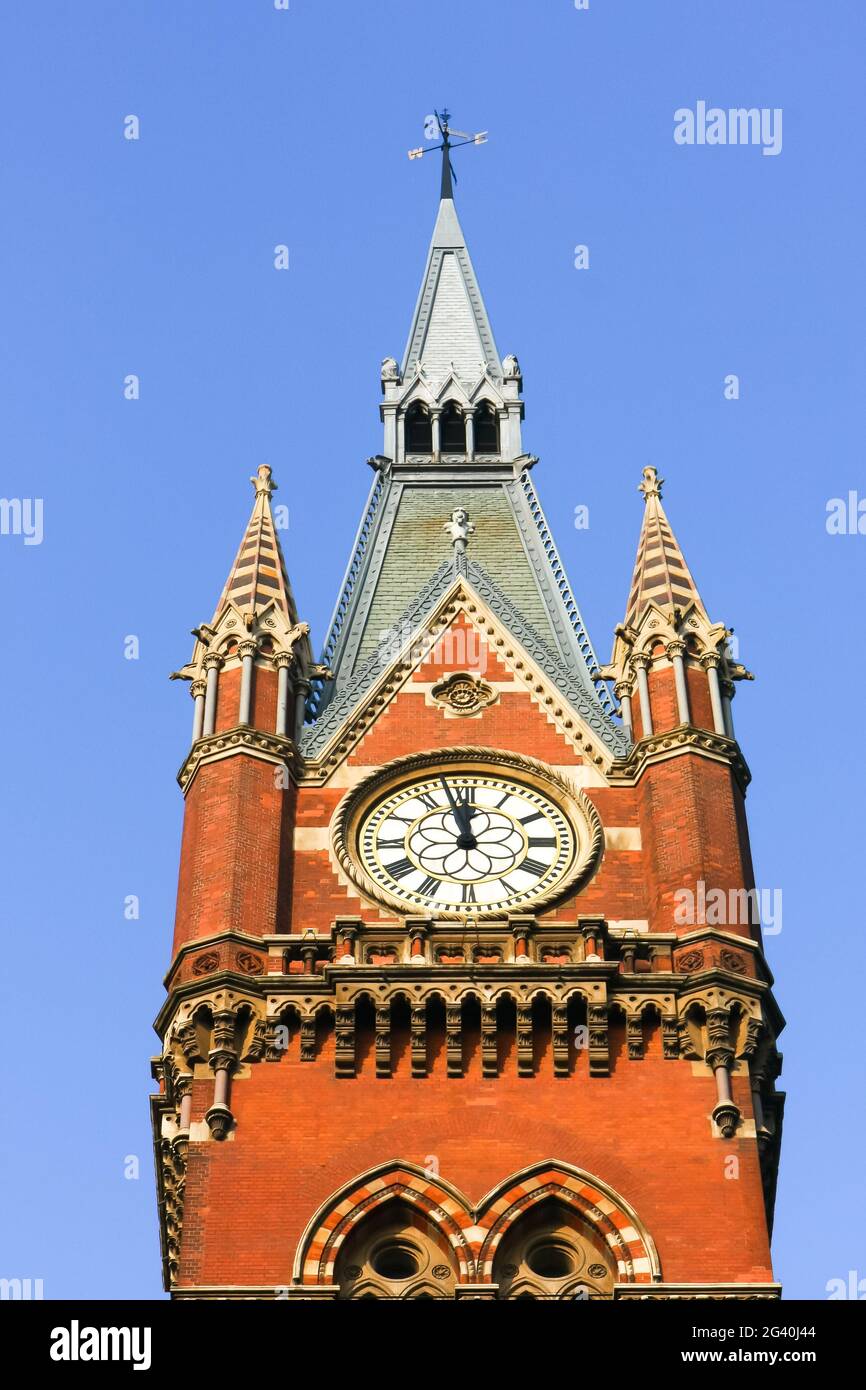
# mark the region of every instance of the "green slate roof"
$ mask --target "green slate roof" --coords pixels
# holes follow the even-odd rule
[[[363,660],[395,624],[419,588],[419,581],[428,578],[451,553],[451,544],[442,527],[456,506],[465,507],[477,529],[470,542],[470,554],[512,600],[541,636],[555,648],[556,642],[542,598],[522,545],[512,506],[502,484],[486,486],[435,487],[407,484],[401,488],[387,546],[359,644],[358,660]]]

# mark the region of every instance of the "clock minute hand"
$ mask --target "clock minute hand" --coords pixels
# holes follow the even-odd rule
[[[477,842],[472,834],[470,822],[475,809],[467,800],[455,798],[453,793],[444,776],[440,780],[446,792],[454,818],[459,830],[458,843],[462,848],[474,848]]]

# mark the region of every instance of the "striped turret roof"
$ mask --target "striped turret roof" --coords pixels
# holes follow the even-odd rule
[[[255,488],[255,502],[242,542],[227,580],[214,616],[215,623],[227,602],[232,602],[244,613],[259,612],[272,600],[292,624],[298,619],[271,510],[270,497],[276,488],[270,467],[262,464],[251,481]]]
[[[625,620],[626,626],[635,628],[650,602],[663,608],[672,606],[683,608],[694,602],[706,617],[706,612],[695,583],[661,504],[662,480],[654,467],[645,467],[639,489],[645,498],[645,511]]]

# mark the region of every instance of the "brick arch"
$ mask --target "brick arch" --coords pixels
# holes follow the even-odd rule
[[[464,1196],[452,1185],[411,1163],[394,1160],[368,1170],[332,1194],[313,1217],[300,1241],[295,1258],[293,1280],[305,1285],[333,1285],[335,1265],[341,1246],[362,1220],[385,1203],[403,1201],[424,1215],[454,1250],[461,1283],[473,1281],[475,1266],[474,1252],[467,1235],[473,1224],[473,1213]]]
[[[536,1164],[507,1179],[484,1198],[479,1208],[478,1227],[483,1231],[478,1258],[478,1280],[491,1281],[495,1255],[502,1238],[525,1213],[538,1202],[554,1198],[575,1211],[604,1241],[615,1261],[620,1282],[648,1283],[661,1279],[660,1265],[654,1242],[629,1204],[607,1184],[571,1164],[547,1161]]]

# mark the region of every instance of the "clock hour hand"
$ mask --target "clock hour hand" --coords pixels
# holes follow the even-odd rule
[[[468,800],[460,796],[456,797],[443,775],[440,779],[449,801],[453,815],[458,827],[459,833],[457,842],[460,847],[466,849],[475,848],[477,842],[471,831],[471,819],[476,809]]]

